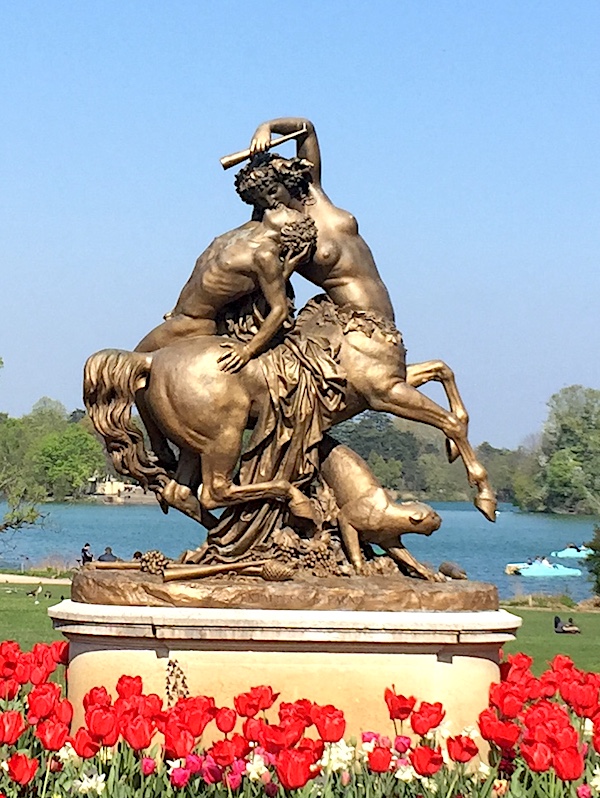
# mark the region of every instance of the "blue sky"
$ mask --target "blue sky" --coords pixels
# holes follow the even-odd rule
[[[600,294],[600,6],[597,2],[416,0],[274,3],[177,1],[31,2],[3,3],[0,31],[0,183],[0,354],[6,363],[0,377],[0,409],[20,416],[43,394],[60,400],[70,409],[81,405],[81,369],[86,356],[103,347],[131,348],[172,306],[198,255],[215,236],[243,222],[249,213],[232,190],[232,174],[222,172],[218,157],[246,146],[257,123],[274,116],[301,115],[313,120],[321,141],[324,187],[337,204],[353,211],[389,288],[411,362],[441,357],[453,367],[471,416],[471,440],[513,447],[542,426],[550,394],[573,382],[600,389],[598,301]],[[299,302],[313,294],[312,287],[295,278]]]

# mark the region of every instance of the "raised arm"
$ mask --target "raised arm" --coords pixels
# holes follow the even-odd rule
[[[321,158],[319,144],[314,126],[308,119],[298,118],[279,118],[265,122],[258,126],[252,138],[250,145],[251,154],[254,155],[259,152],[263,152],[267,150],[273,134],[286,135],[300,130],[305,126],[307,132],[296,140],[297,156],[310,161],[313,165],[311,172],[314,185],[321,187]]]

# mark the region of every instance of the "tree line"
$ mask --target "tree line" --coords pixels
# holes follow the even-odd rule
[[[8,503],[8,510],[0,522],[0,534],[35,522],[39,515],[37,508],[40,502],[50,499],[61,500],[68,496],[80,496],[85,490],[89,478],[96,472],[104,473],[108,468],[102,445],[95,434],[84,410],[75,410],[69,414],[60,402],[44,397],[37,402],[29,413],[17,419],[0,411],[0,497]]]
[[[586,514],[600,514],[600,391],[580,386],[570,386],[553,395],[548,402],[548,415],[541,432],[516,449],[496,448],[486,441],[476,448],[476,453],[489,472],[491,481],[500,501],[509,502],[527,511]],[[334,428],[333,435],[341,442],[351,447],[367,461],[384,487],[395,490],[401,498],[413,497],[433,501],[467,500],[471,497],[461,462],[450,465],[445,461],[444,437],[437,430],[369,411]]]

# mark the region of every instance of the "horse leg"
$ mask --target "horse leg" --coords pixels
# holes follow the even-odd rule
[[[167,439],[156,423],[147,405],[145,397],[145,390],[141,389],[136,392],[135,402],[141,418],[149,438],[152,451],[161,466],[168,472],[173,472],[177,469],[178,462],[177,458],[168,443]]]
[[[165,514],[169,506],[173,507],[209,529],[213,529],[220,522],[209,511],[200,504],[197,494],[200,483],[200,457],[195,453],[186,449],[181,449],[178,466],[174,477],[163,489],[158,499]]]
[[[450,406],[450,410],[465,427],[465,434],[467,434],[469,417],[457,387],[454,374],[448,365],[441,360],[437,360],[407,365],[406,382],[416,389],[431,381],[441,382]],[[446,438],[446,451],[449,462],[453,462],[459,456],[459,452],[454,441]]]
[[[249,501],[264,499],[276,499],[289,502],[290,511],[297,516],[317,523],[309,499],[301,491],[286,480],[274,480],[244,485],[233,484],[233,475],[241,453],[242,435],[246,420],[239,427],[231,426],[226,430],[221,429],[217,438],[204,448],[202,455],[202,487],[200,499],[202,505],[208,509],[239,504]]]
[[[439,429],[455,443],[466,469],[469,484],[477,489],[477,493],[474,504],[488,520],[495,521],[495,516],[497,503],[485,469],[478,460],[466,436],[465,427],[453,413],[445,410],[433,401],[402,380],[398,379],[387,380],[383,378],[378,381],[377,387],[373,387],[367,399],[372,410],[387,412],[399,417],[422,422]]]

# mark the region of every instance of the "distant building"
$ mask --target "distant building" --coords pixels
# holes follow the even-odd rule
[[[142,487],[138,485],[128,483],[109,475],[102,477],[96,474],[88,480],[88,494],[101,500],[107,503],[113,503],[122,504],[127,502],[136,503],[150,503],[154,504],[156,500],[153,493],[145,493]]]

